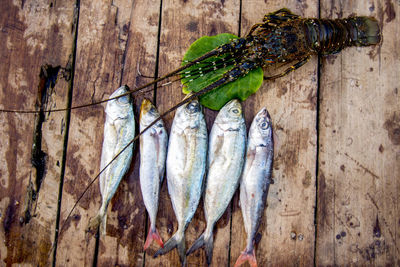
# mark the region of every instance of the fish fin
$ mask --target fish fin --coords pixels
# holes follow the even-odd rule
[[[104,214],[102,217],[102,219],[100,223],[100,235],[102,236],[106,235],[106,231],[107,219],[107,214]]]
[[[177,232],[165,243],[164,247],[160,249],[155,253],[154,258],[158,257],[159,255],[163,255],[167,253],[173,249],[176,248],[178,249],[178,253],[183,267],[184,266],[186,265],[185,245],[185,240],[184,235],[185,234]]]
[[[204,247],[206,255],[207,263],[209,265],[211,264],[213,252],[213,234],[210,234],[209,238],[205,237],[205,233],[203,233],[193,244],[189,250],[187,251],[186,255],[192,254],[193,252],[202,247]]]
[[[187,256],[191,254],[198,249],[204,246],[204,232],[193,244],[186,253],[186,257]]]
[[[185,255],[186,249],[185,240],[184,238],[180,241],[182,242],[179,242],[177,246],[178,252],[180,258],[181,264],[182,267],[185,267],[186,265],[186,253]]]
[[[251,267],[257,267],[257,263],[255,255],[255,252],[253,248],[251,251],[246,251],[248,250],[243,251],[239,257],[238,258],[234,266],[235,267],[237,267],[241,265],[247,261],[248,261]]]
[[[145,250],[149,247],[153,240],[157,242],[162,248],[164,248],[164,244],[161,238],[157,229],[155,227],[154,230],[150,229],[145,243],[144,246],[144,250]]]
[[[207,239],[206,237],[205,242],[205,250],[208,267],[210,265],[212,261],[213,251],[213,234],[211,233],[209,238]]]
[[[95,217],[91,218],[86,229],[86,232],[95,233],[96,233],[99,228],[100,235],[105,235],[106,233],[107,216],[106,209],[102,206],[99,211],[97,215]]]
[[[86,229],[86,232],[95,233],[99,227],[102,220],[102,216],[99,212],[95,217],[92,217],[89,221],[88,225]]]

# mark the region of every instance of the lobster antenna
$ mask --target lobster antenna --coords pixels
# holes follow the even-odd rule
[[[81,105],[68,108],[64,108],[49,110],[43,110],[43,112],[58,112],[70,110],[87,107],[103,103],[134,93],[152,85],[153,85],[170,77],[180,74],[180,72],[194,65],[199,63],[203,60],[219,54],[219,50],[215,49],[197,58],[192,61],[188,62],[186,65],[182,66],[175,70],[144,85],[131,90],[128,92],[115,97],[88,104]],[[36,110],[22,110],[4,109],[0,109],[0,112],[8,113],[31,114],[36,114],[42,111]]]

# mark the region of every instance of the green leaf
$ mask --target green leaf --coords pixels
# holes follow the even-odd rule
[[[215,89],[200,97],[201,104],[213,110],[218,110],[222,108],[224,104],[232,99],[236,98],[243,101],[256,92],[262,84],[263,78],[263,73],[262,68],[258,68],[251,71],[245,76],[240,78],[233,82],[226,84]],[[228,71],[234,67],[233,62],[224,67],[218,59],[225,58],[225,63],[230,63],[226,57],[229,55],[224,55],[222,56],[209,58],[185,70],[190,72],[190,76],[185,78],[182,74],[183,93],[187,94],[192,91],[197,92],[219,79]],[[232,34],[226,33],[225,33],[214,36],[205,36],[198,39],[190,46],[183,59],[183,65],[203,55],[221,45],[225,44],[238,37]],[[217,70],[213,70],[213,62],[217,63]],[[203,72],[203,76],[200,77],[199,70]]]

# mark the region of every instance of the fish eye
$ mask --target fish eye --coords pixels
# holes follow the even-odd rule
[[[268,129],[269,128],[269,124],[268,123],[264,121],[264,122],[260,124],[260,128],[264,130]]]
[[[187,108],[188,111],[192,113],[197,112],[199,109],[199,103],[197,101],[193,101],[189,103],[186,108]]]
[[[240,110],[236,108],[235,108],[230,111],[235,114],[240,114]]]
[[[153,107],[151,107],[149,111],[151,114],[156,114],[157,110]]]
[[[121,104],[125,104],[129,103],[129,96],[127,95],[125,96],[120,97],[116,100]]]

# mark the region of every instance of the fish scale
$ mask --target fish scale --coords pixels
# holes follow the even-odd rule
[[[100,175],[99,185],[102,198],[102,204],[96,216],[90,220],[87,229],[90,231],[96,230],[100,224],[100,234],[106,235],[106,228],[107,210],[109,203],[116,191],[121,180],[129,168],[131,162],[133,151],[133,144],[131,141],[135,136],[135,124],[132,100],[128,94],[122,97],[114,99],[108,102],[105,110],[106,118],[104,128],[104,136],[100,166],[100,170],[104,170]],[[129,90],[126,86],[122,86],[115,91],[109,98],[114,98],[125,94]],[[119,156],[115,158],[118,154]]]
[[[244,167],[240,185],[240,206],[244,222],[245,229],[247,236],[247,245],[245,249],[241,254],[235,263],[235,267],[239,266],[248,260],[252,267],[257,267],[254,245],[254,240],[261,222],[262,216],[264,212],[265,204],[271,179],[273,156],[273,135],[270,117],[266,108],[262,108],[254,118],[249,131],[248,143]]]
[[[207,146],[207,130],[205,121],[201,106],[197,100],[193,100],[177,109],[173,122],[170,135],[167,158],[167,178],[168,192],[171,198],[172,206],[178,222],[178,228],[175,234],[166,242],[164,247],[156,252],[154,257],[165,254],[176,247],[183,267],[186,263],[185,244],[185,231],[193,216],[197,208],[202,192],[204,175],[206,166]]]
[[[144,204],[149,215],[150,223],[149,232],[144,247],[144,251],[148,248],[154,239],[162,248],[164,245],[156,227],[156,219],[157,215],[160,190],[164,176],[165,165],[167,150],[168,136],[163,122],[161,119],[157,124],[153,125],[149,130],[143,133],[140,137],[140,183]],[[142,131],[152,122],[160,117],[159,113],[153,104],[149,100],[144,99],[141,106],[140,117],[140,130]]]
[[[216,118],[210,134],[208,157],[208,166],[209,166],[203,199],[204,199],[204,209],[207,225],[204,232],[193,244],[186,254],[189,255],[199,248],[205,246],[207,262],[209,265],[212,259],[213,241],[213,230],[216,223],[224,213],[232,198],[238,186],[243,165],[246,143],[246,128],[241,105],[239,101],[235,99],[229,102],[221,109]]]

